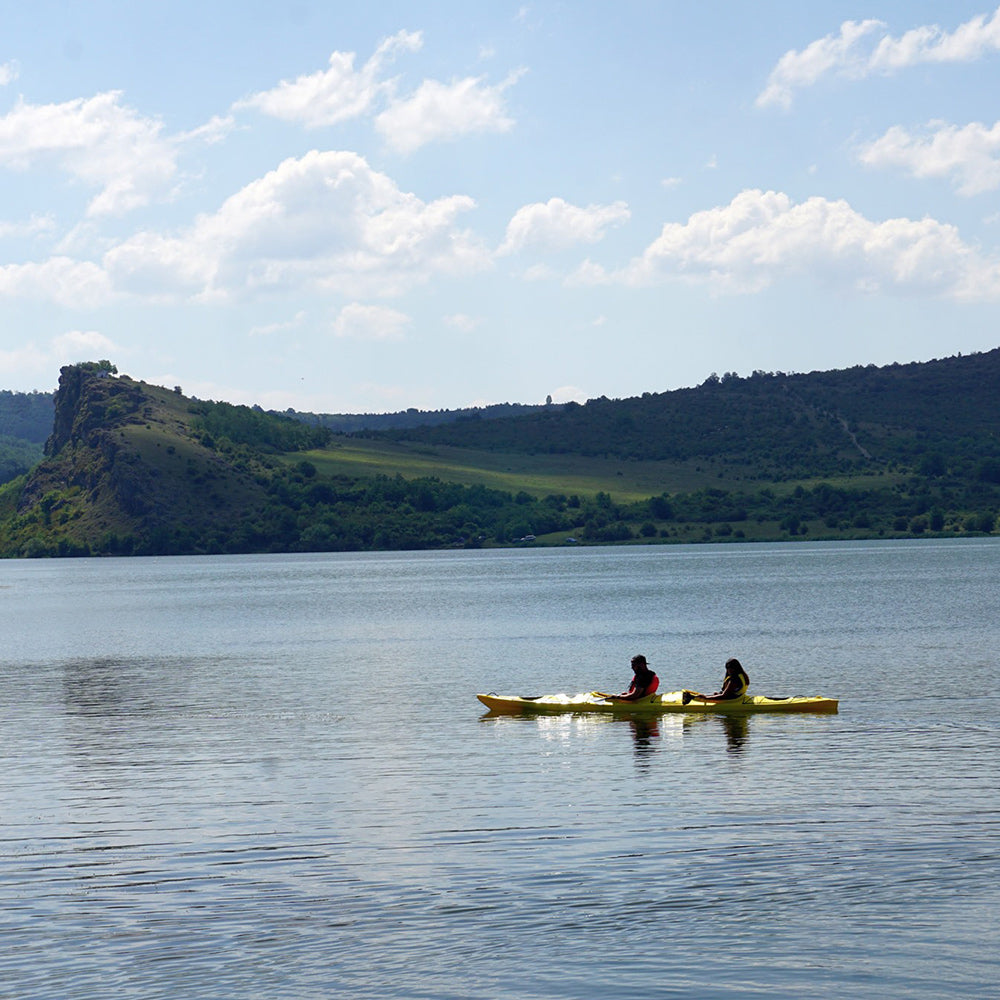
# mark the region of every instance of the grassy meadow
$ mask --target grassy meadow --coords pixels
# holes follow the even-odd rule
[[[806,479],[777,483],[755,481],[748,469],[704,460],[681,463],[611,459],[561,454],[513,454],[416,443],[347,438],[336,441],[333,447],[283,456],[289,462],[310,461],[322,475],[358,476],[399,475],[407,479],[433,477],[467,486],[478,485],[511,492],[523,491],[540,498],[550,495],[576,495],[586,499],[607,492],[619,503],[632,503],[665,493],[687,493],[709,488],[755,492],[767,486],[779,494],[793,491],[797,485],[810,486],[821,480]],[[858,488],[893,485],[901,476],[874,475],[822,479],[834,486],[848,485]]]

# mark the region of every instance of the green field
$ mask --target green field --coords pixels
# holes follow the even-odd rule
[[[468,486],[479,485],[514,493],[523,491],[537,497],[564,494],[590,498],[601,492],[609,494],[618,502],[629,503],[665,493],[686,493],[708,488],[754,492],[767,486],[781,494],[801,485],[809,486],[820,480],[805,480],[776,484],[754,480],[745,469],[703,461],[684,463],[626,461],[570,455],[526,455],[364,439],[342,439],[327,449],[285,456],[286,461],[297,462],[307,457],[321,474],[353,476],[398,475],[408,479],[431,477]],[[827,478],[827,483],[861,488],[892,485],[896,477],[872,475],[840,480]]]

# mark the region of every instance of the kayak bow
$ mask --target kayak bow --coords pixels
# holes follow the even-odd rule
[[[477,695],[478,700],[492,712],[499,714],[544,713],[611,713],[616,714],[703,713],[718,713],[732,715],[744,715],[758,713],[838,713],[838,700],[817,696],[766,697],[746,695],[720,702],[708,701],[694,695],[685,703],[683,690],[651,695],[634,702],[612,701],[600,692],[588,692],[575,695],[557,694],[530,697],[499,695],[494,693]]]

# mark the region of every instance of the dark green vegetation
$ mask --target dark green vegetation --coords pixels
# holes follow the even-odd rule
[[[0,556],[355,550],[476,545],[515,534],[519,538],[536,526],[555,529],[569,522],[555,515],[553,505],[523,492],[516,495],[476,485],[465,487],[426,477],[322,475],[306,456],[330,442],[331,431],[253,408],[188,399],[179,393],[117,376],[106,362],[63,368],[44,460],[29,473],[0,487]]]
[[[335,436],[317,417],[292,418],[247,407],[201,401],[117,375],[108,361],[63,368],[44,462],[0,488],[0,556],[44,555],[361,550],[516,544],[755,540],[977,535],[994,531],[1000,509],[1000,356],[1000,351],[919,364],[797,375],[714,376],[697,388],[624,400],[539,408],[512,417],[469,410],[446,424]]]
[[[302,420],[338,433],[352,433],[361,431],[395,429],[399,428],[406,429],[424,426],[435,426],[470,417],[491,419],[516,416],[558,407],[537,405],[502,403],[483,407],[452,410],[421,411],[415,408],[388,413],[344,414],[298,414],[294,411],[287,411],[287,415],[292,415]]]
[[[996,468],[1000,458],[1000,349],[991,352],[924,363],[796,375],[757,372],[747,378],[713,375],[699,387],[623,400],[598,399],[512,420],[463,419],[448,425],[385,432],[385,438],[505,452],[612,457],[629,461],[708,461],[722,473],[759,481],[777,481],[898,470],[975,477],[986,463]]]
[[[29,471],[42,457],[42,445],[51,431],[53,419],[53,396],[49,393],[14,393],[3,389],[0,393],[0,483],[6,482]]]

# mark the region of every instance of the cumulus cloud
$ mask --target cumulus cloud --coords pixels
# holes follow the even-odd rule
[[[471,77],[446,83],[427,79],[408,96],[397,96],[397,80],[384,76],[388,66],[400,52],[417,52],[423,47],[422,33],[402,31],[384,40],[360,70],[355,68],[356,53],[333,51],[327,69],[286,80],[274,88],[251,95],[233,104],[234,111],[253,109],[282,120],[301,123],[308,128],[327,127],[367,115],[374,115],[374,125],[391,149],[403,153],[411,153],[430,142],[475,133],[508,131],[515,123],[506,110],[505,93],[523,73],[519,70],[497,85],[489,85],[484,77]]]
[[[215,299],[299,288],[359,297],[396,295],[427,280],[431,275],[465,273],[489,266],[489,255],[479,240],[458,225],[458,218],[475,206],[471,197],[456,195],[427,202],[399,189],[389,177],[372,169],[364,158],[352,152],[313,151],[299,158],[290,158],[225,201],[217,212],[200,217],[190,229],[178,235],[142,232],[106,253],[104,263],[118,287],[139,294]]]
[[[557,388],[552,391],[551,396],[554,403],[578,402],[582,403],[586,401],[588,397],[587,392],[578,386],[572,385],[565,385]]]
[[[58,336],[53,340],[53,349],[62,361],[66,361],[75,358],[93,359],[95,356],[113,354],[117,348],[113,341],[98,331],[92,331],[72,330]]]
[[[814,84],[823,76],[831,72],[853,76],[864,76],[864,57],[860,51],[861,43],[874,32],[884,27],[884,22],[871,19],[863,21],[846,21],[841,26],[839,34],[832,34],[811,43],[801,51],[792,50],[784,54],[770,75],[767,85],[755,102],[762,107],[772,104],[790,107],[794,90]]]
[[[760,108],[775,104],[788,109],[796,90],[813,85],[824,76],[833,75],[858,80],[879,73],[886,74],[924,63],[970,62],[1000,50],[1000,7],[991,16],[977,15],[948,33],[936,25],[916,27],[897,38],[885,33],[886,24],[880,20],[845,21],[838,31],[813,42],[800,51],[791,50],[783,55],[770,74],[767,84],[755,102]]]
[[[276,88],[254,94],[236,103],[234,110],[253,109],[282,120],[302,123],[309,128],[326,127],[367,114],[393,84],[381,78],[384,67],[400,52],[416,52],[422,47],[422,33],[401,31],[380,43],[375,52],[359,71],[354,68],[356,53],[335,51],[330,55],[328,69],[297,77],[294,81],[282,81]]]
[[[7,297],[53,301],[61,305],[76,307],[94,307],[105,303],[112,297],[112,289],[107,275],[100,266],[91,262],[81,262],[62,256],[57,256],[40,263],[32,262],[0,266],[0,299]]]
[[[383,341],[402,339],[406,328],[411,321],[409,316],[402,312],[385,306],[357,303],[352,303],[342,309],[333,324],[333,331],[336,337]]]
[[[919,178],[951,178],[960,194],[971,196],[1000,188],[1000,122],[989,127],[981,123],[970,123],[962,127],[940,122],[930,122],[923,134],[914,134],[899,126],[892,127],[880,138],[862,148],[859,155],[861,162],[874,167],[898,167]]]
[[[9,375],[16,373],[50,373],[61,365],[111,356],[120,349],[107,337],[96,331],[71,330],[52,338],[45,344],[26,342],[11,350],[0,350],[0,370]]]
[[[539,246],[551,249],[563,249],[582,243],[594,244],[603,239],[609,227],[623,224],[631,217],[626,202],[618,201],[610,205],[575,206],[560,198],[553,198],[546,202],[526,205],[517,211],[507,226],[505,240],[498,250],[500,254],[514,253],[529,246]]]
[[[754,293],[784,278],[809,278],[825,284],[869,292],[943,296],[961,300],[991,300],[1000,298],[1000,262],[986,257],[962,241],[956,228],[927,218],[919,220],[900,218],[877,222],[865,218],[844,201],[813,197],[797,205],[784,193],[747,190],[727,205],[693,214],[686,223],[668,223],[646,251],[618,273],[610,274],[588,261],[576,278],[582,282],[622,282],[632,285],[650,285],[674,278],[708,284],[720,291]]]
[[[514,127],[514,120],[508,115],[504,94],[523,74],[518,70],[498,85],[489,86],[483,77],[470,77],[447,84],[427,79],[411,96],[393,101],[375,120],[375,126],[392,149],[402,153],[410,153],[435,140],[452,139],[471,133],[505,132]]]
[[[1000,49],[1000,6],[990,18],[982,14],[975,16],[949,33],[935,25],[918,27],[907,32],[898,39],[887,36],[880,40],[870,60],[873,71],[889,71],[924,63],[967,62],[974,61]]]
[[[218,135],[225,127],[226,119],[216,119],[204,129],[173,138],[165,137],[161,121],[142,115],[123,104],[121,91],[109,92],[56,104],[36,105],[20,100],[11,111],[0,117],[0,165],[20,171],[51,163],[99,192],[88,205],[87,216],[120,215],[150,202],[154,196],[168,187],[176,175],[179,144],[190,139]]]

